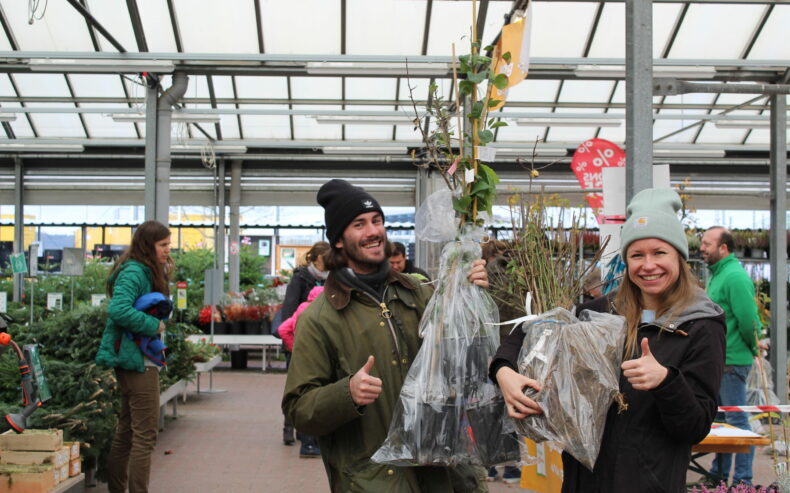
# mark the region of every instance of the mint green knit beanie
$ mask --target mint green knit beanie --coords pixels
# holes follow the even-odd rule
[[[684,258],[688,260],[688,244],[684,229],[678,217],[677,212],[682,207],[682,203],[677,193],[669,188],[653,188],[643,190],[636,194],[632,199],[627,208],[627,219],[622,228],[621,235],[621,256],[625,260],[627,247],[635,241],[648,238],[655,238],[665,241],[675,247]]]

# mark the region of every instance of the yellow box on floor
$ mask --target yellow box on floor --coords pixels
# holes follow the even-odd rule
[[[10,430],[0,435],[0,450],[35,451],[59,451],[63,446],[63,435],[62,430],[56,429],[48,430],[26,430],[20,434]]]
[[[0,464],[30,465],[41,464],[51,464],[56,467],[60,467],[68,463],[71,459],[70,455],[71,449],[65,446],[56,452],[40,451],[0,450]]]
[[[30,465],[26,466],[10,465],[0,465],[0,491],[7,493],[44,493],[48,492],[59,482],[60,476],[55,467],[50,464],[43,465]]]
[[[529,454],[529,455],[536,458],[536,463],[522,468],[522,473],[520,486],[533,492],[544,493],[559,493],[562,487],[563,471],[561,452],[563,451],[552,442],[545,442],[538,444],[531,440],[524,438]]]

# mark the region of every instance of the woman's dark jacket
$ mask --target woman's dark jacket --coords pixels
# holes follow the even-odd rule
[[[307,300],[307,297],[312,288],[318,285],[323,285],[324,281],[316,279],[309,271],[306,267],[297,267],[294,271],[291,280],[288,284],[282,308],[281,309],[283,321],[291,317],[296,310],[299,304]]]
[[[643,493],[664,492],[678,493],[686,491],[686,475],[692,445],[706,438],[716,413],[719,389],[725,358],[725,324],[722,310],[699,289],[695,300],[684,311],[668,320],[663,316],[654,322],[639,325],[637,343],[647,336],[651,351],[658,362],[669,369],[667,377],[657,388],[647,391],[634,390],[621,373],[619,386],[629,408],[620,414],[616,403],[611,406],[607,415],[599,456],[592,472],[568,454],[563,452],[563,492],[604,493],[637,492]],[[516,369],[524,333],[517,329],[503,341],[490,367],[493,376],[502,365]],[[602,297],[579,306],[576,313],[586,309],[601,312],[614,312],[610,298]]]

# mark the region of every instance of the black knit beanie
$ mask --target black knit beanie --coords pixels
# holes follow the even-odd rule
[[[384,214],[378,202],[362,188],[354,186],[344,180],[334,179],[322,185],[317,194],[317,201],[325,210],[326,236],[332,246],[339,240],[348,224],[360,214],[371,212],[379,212],[383,220]]]

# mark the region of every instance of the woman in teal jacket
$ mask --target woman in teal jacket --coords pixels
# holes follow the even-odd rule
[[[169,274],[172,270],[172,261],[169,255],[171,234],[167,227],[157,221],[146,221],[136,229],[130,246],[115,263],[107,279],[107,292],[110,297],[107,322],[96,359],[99,365],[115,369],[121,400],[121,409],[115,435],[108,460],[109,471],[108,486],[110,493],[124,493],[128,489],[129,493],[143,493],[148,491],[151,455],[156,443],[159,414],[159,384],[158,365],[145,359],[134,340],[125,334],[153,337],[162,333],[165,327],[164,322],[133,307],[135,300],[145,294],[154,291],[169,295]]]

